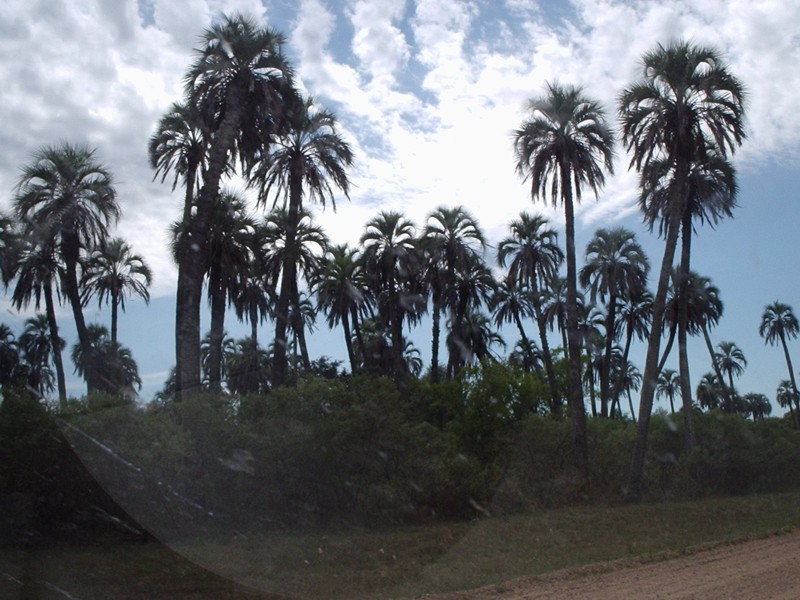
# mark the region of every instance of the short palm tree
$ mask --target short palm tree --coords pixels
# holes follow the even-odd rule
[[[87,333],[89,341],[88,352],[84,352],[84,347],[80,344],[75,344],[72,349],[71,356],[77,374],[87,379],[94,379],[97,383],[96,390],[114,395],[125,395],[134,388],[141,389],[141,380],[138,374],[138,367],[129,349],[121,345],[112,343],[108,335],[108,330],[103,326],[95,324],[89,324]]]
[[[108,236],[108,226],[117,223],[120,213],[111,173],[95,158],[95,151],[86,147],[64,143],[59,145],[44,147],[35,153],[32,162],[24,168],[17,185],[14,207],[17,218],[22,222],[27,236],[40,240],[41,244],[52,246],[63,269],[62,288],[71,307],[80,343],[88,353],[89,341],[80,294],[78,272],[82,252],[90,251]],[[96,388],[96,383],[90,374],[86,381],[89,392]]]
[[[728,341],[723,341],[718,344],[717,349],[715,353],[714,360],[719,369],[727,375],[728,379],[729,397],[722,409],[728,412],[733,412],[734,407],[732,400],[736,395],[733,378],[742,374],[747,364],[745,357],[742,351],[735,343]]]
[[[297,249],[296,230],[305,197],[324,206],[328,200],[335,211],[334,188],[338,188],[348,198],[349,182],[347,171],[353,160],[352,150],[339,132],[335,116],[332,112],[315,107],[313,99],[309,98],[292,106],[287,117],[288,129],[282,134],[270,139],[264,153],[249,175],[251,184],[259,188],[259,203],[267,205],[269,196],[274,193],[273,209],[281,198],[288,214],[285,252],[280,291],[275,311],[276,329],[273,363],[273,387],[282,384],[286,376],[286,336],[290,306],[296,303],[297,275],[296,271]]]
[[[628,297],[636,297],[645,292],[649,266],[649,262],[640,244],[636,241],[634,233],[622,227],[608,229],[599,229],[587,245],[584,265],[580,272],[580,284],[589,290],[591,302],[596,302],[598,298],[606,304],[606,330],[604,354],[600,376],[600,394],[601,416],[608,417],[608,410],[611,399],[611,370],[612,350],[615,338],[617,309],[618,300]]]
[[[655,179],[650,170],[661,160],[666,167],[661,171],[668,181],[663,184],[669,191],[668,207],[659,215],[667,221],[664,227],[665,247],[655,295],[652,326],[646,355],[637,432],[626,495],[634,501],[640,496],[649,423],[657,380],[660,343],[667,293],[680,229],[689,204],[691,191],[689,181],[692,168],[709,162],[707,158],[712,152],[724,159],[740,145],[744,138],[744,89],[715,50],[683,41],[677,41],[665,46],[660,45],[645,54],[642,60],[642,78],[622,91],[619,100],[619,113],[622,124],[622,139],[625,146],[632,154],[631,166],[640,171],[640,187],[646,189]]]
[[[530,116],[514,134],[517,172],[531,182],[531,194],[533,199],[549,200],[554,206],[561,202],[565,212],[567,279],[566,317],[567,321],[569,367],[568,398],[572,415],[577,461],[584,475],[588,477],[588,446],[585,411],[580,381],[580,353],[578,341],[577,280],[574,203],[581,200],[583,185],[588,185],[596,194],[605,183],[605,172],[613,172],[613,132],[607,124],[604,111],[598,102],[584,94],[581,88],[550,83],[545,96],[529,101]]]
[[[534,313],[529,291],[507,275],[498,284],[491,297],[490,304],[495,324],[498,328],[507,323],[514,323],[520,335],[520,342],[517,347],[523,358],[522,363],[525,371],[539,365],[534,356],[540,354],[538,347],[528,337],[523,326],[522,317],[532,317]]]
[[[657,397],[665,397],[669,400],[671,413],[675,414],[674,397],[680,393],[680,382],[678,374],[674,369],[664,369],[659,375],[658,382],[656,388],[656,393]]]
[[[800,331],[800,325],[790,306],[780,302],[776,301],[764,308],[759,329],[760,336],[764,338],[766,344],[775,345],[780,341],[783,349],[791,384],[795,392],[794,396],[796,402],[795,406],[800,414],[800,403],[798,403],[798,390],[786,339],[795,339]]]
[[[414,271],[412,267],[417,259],[417,249],[414,224],[400,213],[393,211],[382,211],[379,215],[368,222],[359,243],[363,246],[363,262],[366,276],[372,283],[381,316],[389,332],[392,349],[394,372],[400,378],[403,373],[403,324],[407,314],[416,310],[409,279]]]
[[[559,387],[556,377],[546,329],[547,319],[543,309],[543,292],[556,276],[563,259],[563,253],[558,245],[556,232],[550,226],[546,217],[522,212],[518,219],[513,219],[509,226],[511,235],[499,241],[497,248],[497,262],[503,268],[508,264],[507,278],[528,290],[530,303],[538,330],[546,374],[550,390],[552,414],[558,416],[561,411],[561,400]]]
[[[33,239],[28,239],[23,244],[17,267],[17,276],[12,295],[12,305],[18,309],[28,307],[32,302],[38,311],[43,299],[47,318],[51,345],[53,352],[52,356],[56,372],[56,381],[60,408],[65,409],[67,400],[65,374],[62,357],[63,341],[59,334],[59,329],[56,314],[56,299],[60,297],[60,271],[52,241],[46,241],[42,244]]]
[[[19,340],[19,346],[24,360],[29,368],[28,383],[40,396],[55,390],[55,377],[51,366],[55,350],[52,343],[49,324],[47,315],[41,313],[27,319]],[[65,343],[61,338],[57,347],[59,354]]]
[[[93,296],[97,297],[100,306],[105,301],[111,305],[111,343],[117,343],[118,308],[125,312],[125,298],[130,294],[138,296],[148,303],[150,298],[148,288],[152,282],[152,271],[141,256],[133,253],[131,246],[121,238],[117,237],[107,241],[105,240],[83,261],[83,270],[80,284],[82,299],[85,306]]]
[[[781,408],[789,408],[791,419],[794,427],[798,428],[798,416],[794,409],[793,405],[797,405],[799,395],[795,388],[789,380],[782,380],[779,385],[776,391],[776,400]]]
[[[456,284],[456,273],[464,268],[469,260],[482,252],[485,246],[484,235],[477,222],[464,206],[451,207],[441,206],[428,214],[421,238],[422,250],[425,256],[425,269],[432,299],[432,344],[431,379],[436,382],[439,376],[439,346],[441,310],[450,308],[451,312],[456,310],[458,302]]]
[[[772,411],[772,406],[767,396],[761,393],[748,393],[743,396],[743,406],[753,419],[754,422],[761,420],[770,415]]]

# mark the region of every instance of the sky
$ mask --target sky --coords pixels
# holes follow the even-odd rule
[[[781,348],[765,346],[757,331],[764,306],[778,299],[800,310],[800,283],[797,278],[800,171],[800,111],[796,110],[800,81],[800,2],[793,0],[504,0],[262,0],[4,0],[0,14],[0,210],[9,210],[20,171],[39,147],[64,141],[96,148],[97,158],[114,173],[122,217],[113,234],[123,236],[154,270],[151,304],[132,298],[120,320],[119,340],[132,349],[144,383],[143,400],[161,388],[173,361],[175,269],[167,249],[167,226],[180,214],[183,192],[154,179],[147,158],[147,142],[163,112],[183,95],[183,78],[203,30],[223,13],[243,12],[286,35],[285,51],[296,70],[300,88],[337,114],[342,132],[355,151],[350,199],[336,197],[337,212],[315,210],[315,217],[333,241],[356,244],[367,221],[383,209],[399,210],[419,225],[437,205],[464,205],[478,220],[491,246],[507,234],[508,223],[523,210],[543,212],[563,232],[562,212],[530,198],[530,188],[516,175],[511,133],[524,120],[527,99],[543,95],[547,81],[578,85],[604,105],[614,126],[619,91],[639,78],[642,53],[679,38],[716,47],[747,88],[747,139],[733,160],[739,172],[739,205],[732,220],[700,229],[693,239],[692,269],[713,279],[726,306],[722,320],[712,332],[713,342],[734,341],[744,352],[749,365],[736,385],[741,392],[762,392],[774,401],[776,385],[788,376]],[[579,267],[585,246],[597,228],[621,225],[634,231],[657,271],[663,251],[663,241],[644,227],[637,206],[636,176],[622,147],[617,145],[614,173],[596,199],[588,192],[575,213]],[[310,341],[312,356],[346,357],[341,331],[328,332],[322,321]],[[689,348],[693,387],[711,364],[701,340],[693,340]],[[19,333],[26,317],[1,298],[2,321]],[[71,346],[76,338],[69,308],[58,312],[62,334]],[[87,306],[87,321],[109,325],[109,307]],[[429,358],[429,331],[411,332],[426,362]],[[68,369],[70,394],[79,395],[86,389]],[[228,319],[228,331],[243,338],[249,331]],[[800,344],[794,340],[789,348],[800,365]],[[262,325],[261,340],[272,336],[270,323]],[[643,344],[636,345],[631,358],[643,357]],[[517,340],[509,331],[509,348]]]

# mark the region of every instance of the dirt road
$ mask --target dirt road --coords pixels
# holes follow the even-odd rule
[[[543,576],[521,578],[512,581],[475,590],[442,595],[426,596],[425,600],[543,600],[547,599],[598,600],[634,599],[639,600],[730,600],[795,600],[800,597],[800,577],[797,570],[797,562],[800,555],[800,529],[791,532],[762,539],[733,544],[718,544],[694,549],[678,557],[642,564],[635,564],[630,561],[596,565],[577,570],[560,571]]]

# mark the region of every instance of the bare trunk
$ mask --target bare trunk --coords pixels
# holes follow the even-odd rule
[[[53,361],[55,366],[59,401],[59,406],[62,410],[66,409],[67,397],[66,392],[65,375],[62,356],[61,344],[56,317],[51,284],[48,280],[43,287],[43,292],[48,323],[53,357]]]
[[[538,329],[542,350],[542,354],[545,365],[545,371],[550,390],[551,402],[551,413],[554,417],[559,418],[561,414],[561,400],[549,345],[546,328],[546,320],[542,312],[539,294],[535,279],[531,279],[531,295],[533,304],[535,319]]]
[[[680,272],[678,286],[678,335],[679,357],[679,377],[684,423],[685,452],[693,452],[696,445],[691,385],[689,368],[687,343],[688,333],[688,288],[690,268],[691,242],[691,212],[687,209],[683,216]]]

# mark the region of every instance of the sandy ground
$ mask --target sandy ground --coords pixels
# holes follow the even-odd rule
[[[690,550],[680,556],[645,564],[634,564],[629,561],[594,565],[580,569],[561,571],[541,576],[523,578],[474,590],[448,594],[424,596],[425,600],[528,600],[560,599],[581,600],[609,600],[613,599],[660,600],[694,599],[701,600],[795,600],[800,598],[800,576],[797,571],[797,562],[800,555],[800,529],[789,533],[733,544],[716,544]]]

